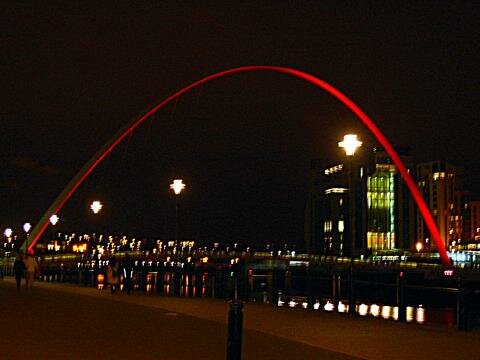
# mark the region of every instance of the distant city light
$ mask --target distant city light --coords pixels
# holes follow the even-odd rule
[[[170,183],[170,188],[173,190],[176,195],[179,195],[184,188],[185,190],[186,185],[184,184],[182,179],[175,179],[171,185]]]
[[[344,149],[347,156],[353,156],[355,152],[362,144],[362,142],[357,139],[357,135],[353,134],[348,134],[344,136],[344,140],[338,143],[338,146]]]

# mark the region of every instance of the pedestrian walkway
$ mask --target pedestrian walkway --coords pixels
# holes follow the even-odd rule
[[[462,332],[454,328],[427,325],[407,324],[371,318],[350,317],[346,315],[295,309],[278,308],[271,305],[248,303],[244,305],[244,331],[251,335],[245,336],[244,347],[263,347],[262,343],[253,344],[262,336],[250,336],[254,333],[268,335],[268,342],[275,343],[271,337],[282,339],[292,347],[296,343],[311,347],[313,354],[323,354],[328,357],[313,356],[308,358],[332,358],[395,359],[480,359],[480,331]],[[149,309],[159,309],[172,316],[179,314],[186,315],[199,321],[212,321],[225,327],[228,311],[228,304],[225,300],[169,297],[135,293],[129,296],[121,294],[112,296],[108,291],[101,291],[94,288],[78,286],[69,284],[36,282],[34,291],[52,294],[69,294],[80,302],[82,297],[87,297],[106,300],[107,303],[118,303],[134,305]],[[13,279],[5,278],[0,289],[7,287],[13,288]],[[266,356],[268,349],[263,348],[263,357],[255,358],[274,358]],[[224,338],[226,344],[226,332]]]

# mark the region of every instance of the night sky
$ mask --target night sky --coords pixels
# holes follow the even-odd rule
[[[229,6],[222,2],[159,2],[137,4],[93,2],[79,5],[61,1],[31,2],[3,2],[1,6],[1,122],[0,225],[18,228],[26,221],[35,223],[85,162],[124,124],[180,88],[215,72],[243,65],[275,65],[293,67],[323,79],[349,96],[371,117],[395,145],[410,146],[416,161],[446,160],[465,169],[465,187],[480,196],[479,130],[479,2],[457,1],[408,1],[344,3],[319,1],[293,2],[242,2],[243,6]],[[311,85],[285,75],[261,72],[235,75],[206,84],[158,112],[154,120],[146,123],[100,165],[59,214],[61,221],[57,226],[59,231],[104,231],[165,239],[174,238],[175,204],[169,185],[175,177],[183,178],[188,190],[180,198],[180,237],[210,243],[215,241],[256,245],[267,243],[298,243],[303,237],[304,208],[309,188],[309,160],[320,157],[327,166],[342,159],[337,143],[346,132],[357,132],[368,148],[377,144],[360,122],[335,99]],[[106,204],[101,216],[94,217],[87,207],[94,198]]]

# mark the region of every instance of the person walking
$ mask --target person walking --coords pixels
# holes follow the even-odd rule
[[[118,264],[116,263],[116,259],[113,257],[114,258],[110,259],[109,264],[107,268],[107,282],[110,286],[112,296],[114,294],[115,294],[118,288],[119,282]]]
[[[133,269],[134,265],[128,253],[127,253],[124,258],[122,262],[122,267],[121,265],[123,277],[124,290],[127,295],[130,294],[132,287]]]
[[[25,257],[24,261],[26,272],[26,288],[28,289],[32,289],[34,281],[35,275],[39,272],[39,268],[38,264],[33,256],[27,253],[26,257]]]
[[[16,282],[17,290],[20,290],[21,286],[21,280],[24,275],[25,271],[25,264],[22,259],[21,255],[17,255],[16,259],[13,266],[13,271],[15,278]]]

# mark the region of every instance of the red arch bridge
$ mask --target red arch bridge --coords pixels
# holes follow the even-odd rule
[[[318,78],[302,71],[286,67],[264,65],[260,66],[249,66],[233,68],[210,75],[187,86],[169,96],[147,112],[133,119],[115,134],[81,169],[54,201],[35,226],[30,236],[32,240],[28,245],[28,250],[26,243],[22,244],[22,249],[29,252],[33,251],[34,247],[49,224],[49,219],[53,214],[57,214],[82,183],[116,146],[146,120],[156,113],[159,109],[180,96],[199,86],[215,79],[239,73],[259,71],[266,71],[286,74],[306,81],[326,91],[350,109],[379,142],[397,167],[413,198],[416,203],[437,248],[443,265],[450,266],[451,262],[447,254],[444,242],[440,235],[438,228],[427,206],[412,177],[389,141],[372,120],[351,100],[333,86]]]

